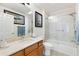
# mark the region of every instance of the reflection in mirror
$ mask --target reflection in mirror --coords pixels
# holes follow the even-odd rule
[[[33,19],[32,14],[28,14],[30,10],[31,12],[31,9],[26,6],[28,5],[23,6],[22,4],[18,3],[0,3],[0,6],[2,9],[1,8],[2,12],[0,14],[0,20],[1,18],[0,23],[0,33],[1,31],[0,36],[1,36],[0,39],[3,40],[7,40],[9,42],[13,42],[17,40],[18,40],[17,37],[17,33],[18,33],[18,35],[28,35],[27,31],[28,33],[28,28],[29,30],[30,34],[32,31],[32,21]],[[7,10],[15,13],[14,14],[16,14],[16,13],[21,15],[25,16],[25,25],[14,24],[14,15],[12,15],[12,13],[7,14],[9,13],[4,13],[5,11],[3,10]],[[23,29],[19,28],[18,30],[20,31],[18,32],[17,31],[17,26],[22,26],[26,27]],[[23,17],[20,17],[21,20]],[[20,18],[15,17],[18,19]],[[28,23],[28,21],[29,21],[29,22]],[[28,27],[28,26],[29,26],[30,27]],[[5,29],[6,29],[6,30],[5,31]],[[24,31],[24,29],[25,29],[25,30]],[[21,32],[21,30],[22,30],[22,31]],[[23,33],[22,34],[22,32],[23,32]]]
[[[28,12],[29,24],[29,32],[32,37],[33,33],[33,12],[31,11],[29,12]]]

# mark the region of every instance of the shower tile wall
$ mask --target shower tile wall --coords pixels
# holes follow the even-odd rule
[[[48,37],[47,41],[51,43],[53,46],[53,50],[58,51],[66,55],[77,55],[77,47],[76,49],[77,45],[73,42],[75,42],[75,34],[74,33],[75,29],[74,25],[75,27],[74,17],[68,14],[68,15],[57,16],[53,16],[53,19],[49,19],[49,22],[47,30],[48,30],[48,35],[47,33]]]
[[[73,16],[69,15],[64,15],[62,16],[54,16],[53,19],[49,20],[49,25],[48,29],[49,27],[48,31],[49,29],[49,33],[48,36],[49,34],[49,39],[61,40],[61,41],[65,40],[66,41],[74,41],[75,37],[74,36],[74,20]],[[54,20],[55,20],[55,21],[54,22]]]

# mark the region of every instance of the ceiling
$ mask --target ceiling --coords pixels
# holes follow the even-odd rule
[[[0,3],[0,5],[8,8],[17,12],[19,12],[23,14],[27,14],[30,10],[28,7],[23,5],[19,3]]]
[[[70,8],[74,8],[75,7],[75,3],[32,3],[34,6],[41,10],[44,10],[47,14],[48,15],[53,15],[55,12],[60,11],[64,9]],[[26,7],[20,4],[14,3],[0,3],[0,5],[7,7],[18,12],[24,13],[25,14],[31,10],[26,6]]]
[[[73,7],[75,7],[75,3],[34,3],[34,6],[42,10],[46,11],[46,12],[48,15],[52,15],[54,12],[65,9]]]

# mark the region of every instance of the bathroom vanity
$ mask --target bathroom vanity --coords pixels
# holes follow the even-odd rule
[[[11,55],[14,56],[42,56],[43,54],[43,40],[40,41],[35,43],[30,46],[27,47]]]
[[[35,38],[25,38],[21,40],[16,41],[11,43],[9,43],[7,47],[0,48],[0,56],[43,56],[43,49],[44,51],[43,42],[43,38],[39,37]]]

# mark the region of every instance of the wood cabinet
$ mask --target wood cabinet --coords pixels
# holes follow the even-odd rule
[[[20,51],[15,53],[16,54],[12,54],[12,56],[43,56],[43,49],[44,51],[43,46],[43,41],[44,40],[40,41],[24,49]]]
[[[38,48],[38,43],[34,44],[30,46],[27,48],[25,48],[25,55],[27,55],[32,52]]]
[[[31,53],[30,53],[26,56],[39,56],[38,53],[38,49],[33,50]]]
[[[15,53],[10,56],[24,56],[25,54],[24,55],[24,50],[22,50],[20,51]]]
[[[34,44],[31,46],[25,49],[25,55],[28,56],[43,56],[43,41],[39,41],[38,43]],[[29,51],[29,55],[28,53]]]
[[[43,45],[41,45],[38,49],[38,54],[39,56],[43,56]]]

